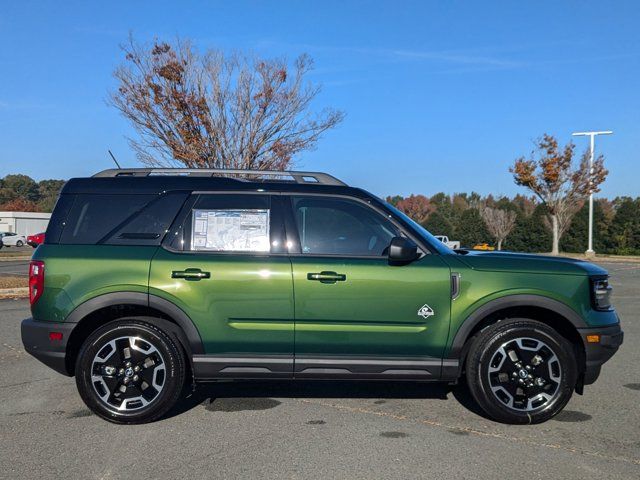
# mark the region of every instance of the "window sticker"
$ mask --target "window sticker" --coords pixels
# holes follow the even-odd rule
[[[218,209],[214,210],[194,209],[192,221],[191,249],[203,251],[235,251],[266,252],[270,251],[269,236],[269,209]]]

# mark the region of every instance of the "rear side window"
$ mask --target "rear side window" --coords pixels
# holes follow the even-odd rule
[[[167,232],[169,227],[188,195],[186,192],[174,192],[157,196],[140,210],[131,216],[102,239],[100,243],[112,245],[159,245],[162,239]]]
[[[270,251],[269,237],[270,233],[270,209],[266,208],[246,209],[218,208],[220,209],[194,209],[192,213],[191,250],[198,251],[233,251],[266,252]]]
[[[100,194],[78,194],[66,218],[60,239],[60,244],[95,244],[112,231],[156,197],[158,195],[122,195]]]
[[[281,253],[283,249],[284,230],[279,210],[274,211],[270,195],[200,194],[185,215],[182,226],[178,228],[171,244],[172,248],[180,250],[199,252],[226,253],[230,252],[263,254],[268,253]]]

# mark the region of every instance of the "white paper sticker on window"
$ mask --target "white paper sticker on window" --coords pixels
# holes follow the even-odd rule
[[[268,252],[270,248],[269,241],[269,209],[225,209],[207,210],[195,209],[193,213],[191,250]]]

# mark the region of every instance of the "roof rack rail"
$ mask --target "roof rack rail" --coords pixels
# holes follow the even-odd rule
[[[234,176],[239,175],[261,177],[282,177],[276,178],[266,179],[274,181],[292,181],[299,184],[311,184],[347,186],[344,182],[328,174],[320,172],[292,171],[253,170],[245,169],[205,169],[177,168],[125,168],[123,169],[107,169],[93,175],[93,177],[120,177],[141,176],[145,177],[150,176],[188,176],[199,177]],[[236,178],[240,181],[260,181],[266,178],[256,178],[246,179]],[[288,176],[291,180],[282,179]]]

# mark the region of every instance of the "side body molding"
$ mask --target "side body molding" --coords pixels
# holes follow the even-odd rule
[[[545,309],[553,312],[567,319],[577,328],[584,328],[588,326],[581,317],[571,308],[562,302],[540,295],[510,295],[490,301],[477,309],[463,321],[455,335],[447,358],[459,358],[463,351],[464,345],[472,330],[487,316],[504,309],[519,307],[533,307]]]
[[[159,311],[171,318],[181,328],[184,338],[185,336],[192,354],[204,354],[204,347],[199,333],[189,316],[181,309],[169,301],[160,297],[139,292],[112,292],[114,293],[103,294],[88,300],[75,308],[64,321],[70,323],[78,323],[86,316],[99,309],[112,306],[123,305],[131,305],[149,307]]]

